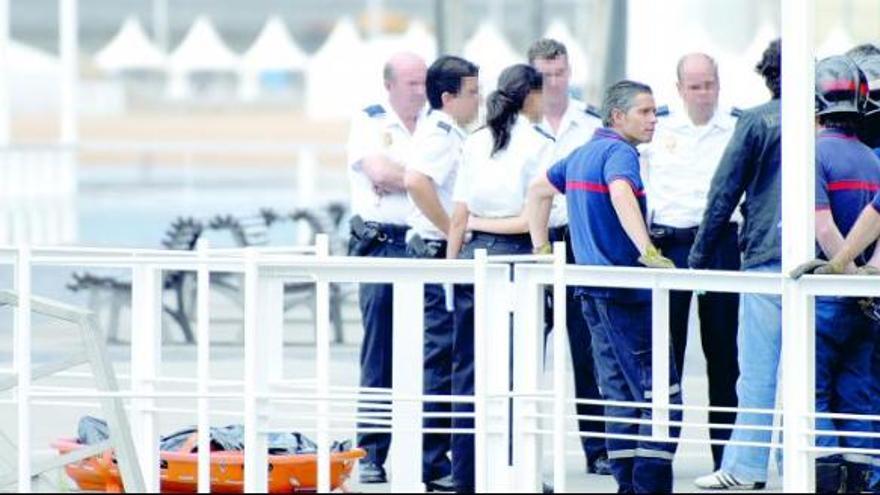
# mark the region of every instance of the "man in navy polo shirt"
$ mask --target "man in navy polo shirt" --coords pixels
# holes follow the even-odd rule
[[[673,264],[652,245],[645,222],[646,206],[636,145],[651,141],[656,123],[656,109],[651,88],[638,82],[621,81],[608,88],[602,110],[604,127],[596,131],[592,140],[549,169],[546,175],[535,180],[530,187],[528,202],[531,235],[536,252],[548,252],[548,220],[553,195],[566,194],[575,261],[582,265],[674,268]],[[581,290],[582,308],[592,335],[593,349],[601,389],[607,400],[623,402],[643,402],[651,400],[651,348],[651,292],[644,289],[615,289],[588,287]],[[606,442],[612,472],[622,493],[672,492],[672,463],[676,444],[610,438]],[[608,422],[605,431],[617,435],[638,435],[648,439],[651,434],[650,423],[642,425]],[[650,421],[651,410],[632,407],[606,407],[607,416]],[[681,404],[678,373],[670,360],[671,404]],[[680,421],[680,411],[670,414],[674,421]]]

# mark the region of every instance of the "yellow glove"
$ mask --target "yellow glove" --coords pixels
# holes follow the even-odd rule
[[[645,254],[638,258],[638,262],[648,268],[671,269],[676,268],[673,261],[663,256],[660,250],[651,245],[647,247]]]
[[[533,254],[538,255],[552,255],[552,247],[550,243],[544,243],[543,245],[533,248]]]
[[[815,259],[800,265],[791,272],[790,276],[796,280],[806,274],[829,275],[840,274],[844,274],[846,270],[845,266],[837,263],[819,259]]]

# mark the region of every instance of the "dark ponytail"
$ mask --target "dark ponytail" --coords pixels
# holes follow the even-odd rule
[[[542,75],[530,65],[518,64],[506,68],[499,77],[497,89],[490,94],[487,100],[487,118],[486,125],[492,133],[493,141],[492,155],[506,148],[510,140],[511,129],[516,120],[518,114],[522,109],[529,92],[542,89]]]

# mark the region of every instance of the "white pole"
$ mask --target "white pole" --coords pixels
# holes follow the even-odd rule
[[[11,40],[10,35],[10,9],[9,0],[0,0],[0,147],[4,147],[9,145],[11,141],[11,112],[10,77],[11,69],[8,59],[8,48]]]
[[[782,0],[782,7],[782,86],[782,213],[783,271],[788,272],[799,264],[814,257],[815,151],[814,104],[814,67],[813,63],[815,0]],[[784,411],[784,492],[814,492],[814,460],[806,449],[811,443],[806,431],[812,422],[805,416],[815,408],[814,390],[815,372],[814,321],[811,301],[794,281],[786,280],[783,285],[782,380]]]
[[[667,425],[670,418],[670,345],[669,312],[670,290],[654,289],[652,296],[652,417],[652,440],[657,441],[669,440],[669,429]]]
[[[268,353],[261,335],[260,323],[265,320],[266,315],[260,315],[263,309],[261,297],[267,294],[271,287],[271,281],[260,277],[258,262],[258,253],[252,248],[247,248],[245,258],[245,338],[244,347],[245,375],[244,394],[245,398],[244,413],[245,443],[244,460],[244,491],[251,493],[262,493],[268,490],[268,468],[267,437],[262,428],[265,424],[262,416],[266,400],[262,396],[268,392],[268,367],[265,357]]]
[[[554,243],[554,252],[553,319],[554,323],[553,336],[553,389],[554,393],[553,412],[553,465],[554,493],[566,493],[567,489],[566,482],[567,476],[565,450],[565,406],[567,385],[566,360],[567,355],[566,342],[568,334],[567,321],[567,289],[565,277],[566,261],[566,248],[565,243]]]
[[[325,280],[319,280],[316,284],[316,365],[317,393],[319,397],[328,397],[330,393],[330,302],[329,283]],[[317,442],[318,446],[317,455],[318,464],[317,489],[318,493],[329,493],[331,488],[330,441],[330,424],[329,420],[330,406],[328,400],[319,400],[317,404]],[[327,261],[329,257],[329,238],[325,233],[316,237],[316,249],[319,260]]]
[[[168,53],[169,49],[169,27],[168,0],[153,0],[153,14],[152,18],[153,28],[153,34],[156,45],[163,53]]]
[[[75,145],[78,140],[77,99],[79,71],[78,10],[78,0],[59,0],[59,40],[62,70],[61,83],[60,134],[60,144],[68,146]]]
[[[198,399],[198,423],[197,427],[198,443],[198,493],[211,493],[210,417],[209,409],[210,405],[209,399],[204,394],[209,393],[210,371],[210,272],[208,267],[209,257],[209,241],[203,238],[198,241],[197,248],[199,263],[197,273],[197,345],[198,391],[203,396]]]
[[[15,367],[18,379],[17,413],[18,417],[18,491],[23,494],[32,492],[31,483],[31,460],[30,447],[31,439],[30,412],[31,358],[31,255],[29,247],[23,246],[19,248],[17,259],[16,286],[19,298],[17,311],[15,315]]]

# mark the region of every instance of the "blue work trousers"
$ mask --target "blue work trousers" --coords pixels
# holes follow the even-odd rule
[[[816,412],[858,415],[868,415],[872,413],[870,388],[871,384],[871,358],[874,348],[874,332],[872,323],[862,312],[858,305],[858,300],[851,298],[816,298]],[[871,432],[871,423],[866,420],[816,418],[816,431]],[[831,435],[817,435],[816,442],[817,447],[872,448],[872,439],[859,437]],[[871,458],[865,455],[847,453],[842,456],[845,462],[866,465],[871,464]]]
[[[592,335],[592,344],[601,390],[608,401],[645,403],[652,401],[652,349],[651,302],[626,303],[609,298],[587,296],[583,299],[582,310]],[[677,446],[675,442],[654,442],[650,440],[652,429],[651,424],[635,424],[608,421],[605,428],[609,434],[641,437],[645,440],[608,438],[606,444],[613,474],[618,484],[619,493],[671,493],[673,485],[672,463]],[[605,407],[608,417],[627,419],[650,420],[653,414],[648,407]],[[674,362],[670,358],[670,403],[680,405],[682,401],[679,377]],[[670,411],[671,421],[681,422],[681,411]],[[670,438],[677,438],[680,428],[670,428]]]

